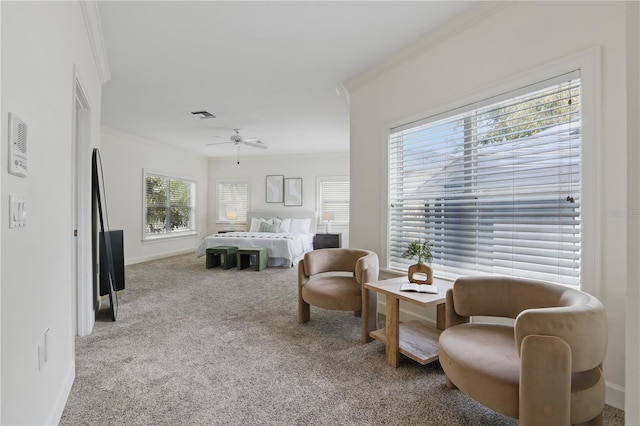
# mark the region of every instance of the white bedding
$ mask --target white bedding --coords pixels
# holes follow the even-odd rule
[[[196,250],[196,255],[199,257],[206,254],[206,249],[221,246],[234,246],[240,248],[263,247],[268,249],[268,266],[284,266],[289,267],[294,266],[304,253],[313,249],[313,233],[303,234],[292,234],[261,232],[226,232],[228,233],[214,234],[206,237],[201,243]]]

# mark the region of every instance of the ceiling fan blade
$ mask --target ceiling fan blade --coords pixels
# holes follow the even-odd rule
[[[248,138],[242,138],[242,141],[247,142],[254,142],[261,143],[261,141],[256,137],[252,137]]]
[[[231,144],[235,143],[231,141],[226,141],[228,142],[219,142],[207,143],[206,145],[210,146],[211,145],[218,145],[227,144]]]
[[[247,145],[253,147],[263,149],[267,149],[268,147],[262,142],[258,140],[252,141],[245,140],[242,142]]]

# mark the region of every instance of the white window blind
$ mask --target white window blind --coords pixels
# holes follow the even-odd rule
[[[144,237],[156,237],[165,234],[177,233],[195,230],[195,185],[194,181],[145,172],[145,196]]]
[[[319,212],[318,219],[320,223],[327,214],[333,215],[332,223],[349,224],[350,183],[349,177],[322,177],[318,179],[318,198]]]
[[[454,279],[459,276],[497,274],[531,278],[571,285],[580,286],[581,234],[581,151],[580,78],[577,72],[523,92],[473,105],[465,110],[392,129],[389,138],[389,268],[403,270],[416,261],[402,258],[408,242],[415,240],[431,241],[434,259],[432,266],[436,274]]]
[[[226,222],[230,220],[227,215],[228,213],[232,215],[231,217],[238,217],[232,220],[235,222],[245,223],[247,219],[247,214],[249,194],[249,182],[246,180],[227,180],[218,182],[218,222]]]

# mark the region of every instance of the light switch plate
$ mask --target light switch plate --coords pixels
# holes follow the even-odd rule
[[[9,228],[18,228],[26,226],[26,198],[18,196],[10,196],[9,217]]]

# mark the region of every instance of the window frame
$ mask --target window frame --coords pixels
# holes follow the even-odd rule
[[[251,192],[251,180],[247,178],[232,178],[228,179],[217,179],[215,188],[216,194],[216,198],[215,223],[218,225],[225,225],[229,226],[233,223],[234,226],[240,224],[247,224],[248,214],[250,210]],[[220,216],[221,208],[222,210],[223,201],[221,197],[220,185],[225,184],[237,184],[242,183],[246,184],[246,202],[244,216],[244,220],[240,220],[242,216],[240,211],[238,211],[238,219],[233,222]]]
[[[382,151],[382,183],[387,189],[381,199],[382,218],[380,239],[381,249],[380,253],[382,270],[393,274],[398,272],[389,268],[389,216],[390,216],[388,140],[390,129],[449,111],[515,90],[537,82],[576,70],[580,71],[582,82],[582,163],[581,167],[582,181],[582,236],[581,247],[582,259],[580,285],[581,289],[597,296],[601,291],[602,250],[600,246],[602,231],[601,222],[603,218],[603,211],[601,207],[602,167],[601,157],[602,147],[598,141],[601,137],[600,125],[602,112],[601,103],[601,48],[595,46],[558,60],[531,69],[522,73],[502,78],[484,86],[470,90],[468,88],[458,92],[448,99],[442,99],[427,109],[385,123],[380,129],[380,142],[387,148]],[[438,276],[438,270],[433,271]]]
[[[193,177],[183,176],[147,169],[143,169],[142,178],[142,242],[149,242],[189,236],[198,235],[197,224],[197,191],[198,183],[197,179]],[[147,232],[147,176],[152,176],[171,181],[180,181],[190,184],[190,193],[191,197],[190,204],[190,217],[188,230],[181,230],[169,231],[162,233],[151,234]],[[170,204],[170,195],[167,200]]]
[[[350,176],[342,175],[344,176],[335,176],[317,177],[316,194],[316,203],[318,215],[317,216],[317,225],[320,225],[324,223],[323,217],[325,200],[323,198],[323,184],[329,182],[336,182],[347,183],[349,186],[349,193],[351,187]],[[348,220],[335,219],[331,221],[331,225],[342,226],[348,227],[350,222],[350,204],[351,198],[349,194],[347,205],[347,215],[349,216]]]

